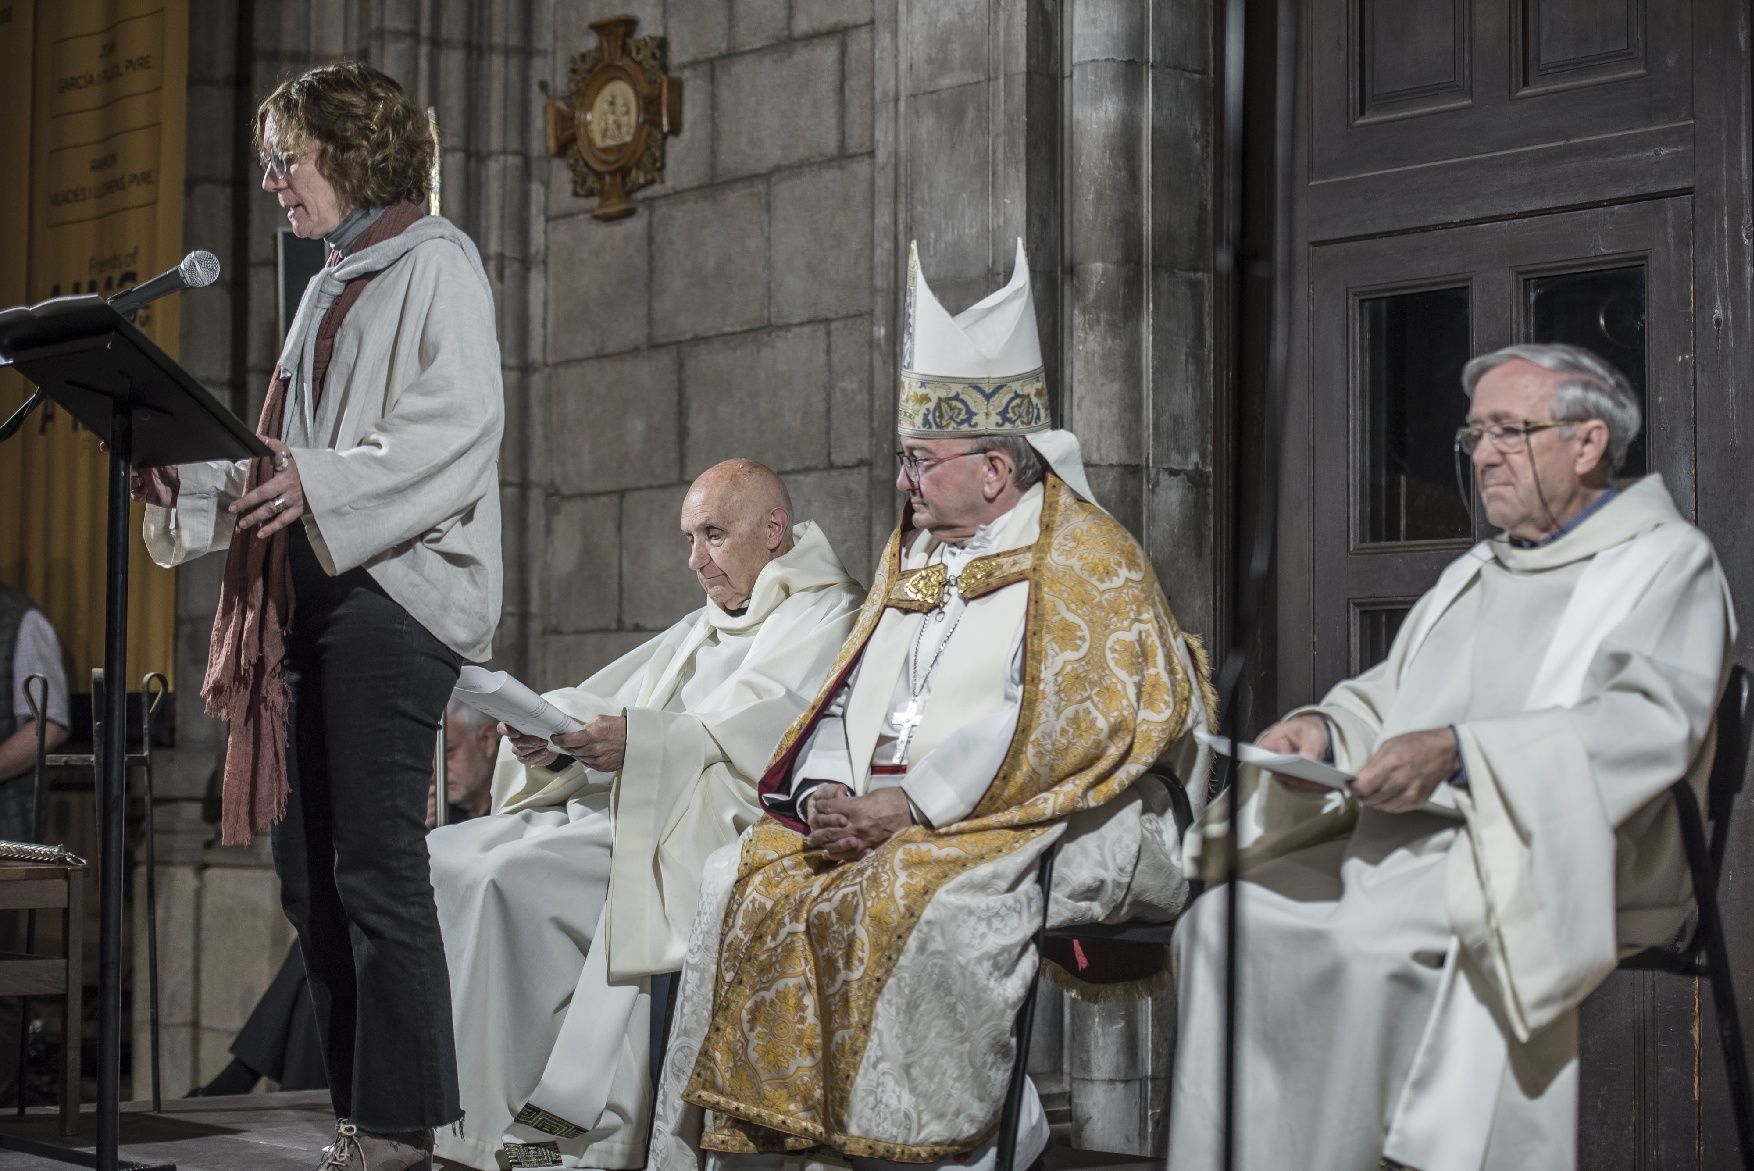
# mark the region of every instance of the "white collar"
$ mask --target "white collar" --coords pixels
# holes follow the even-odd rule
[[[1015,504],[1011,509],[990,521],[979,526],[971,536],[959,546],[946,542],[940,544],[939,550],[946,564],[957,570],[975,558],[997,550],[999,535],[1016,510]]]

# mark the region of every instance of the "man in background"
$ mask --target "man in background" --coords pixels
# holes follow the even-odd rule
[[[491,805],[492,783],[500,740],[498,725],[477,709],[458,700],[451,700],[446,709],[445,771],[448,812],[446,824],[453,824],[487,814]],[[427,824],[430,829],[436,825],[436,777],[433,790],[429,795]]]
[[[0,678],[9,682],[9,701],[0,711],[0,839],[30,841],[34,830],[30,823],[31,778],[37,747],[36,719],[27,696],[26,681],[33,675],[43,675],[48,682],[44,708],[46,749],[53,751],[67,739],[70,724],[67,682],[60,644],[51,624],[27,597],[0,584]]]
[[[50,623],[28,597],[0,584],[0,680],[6,681],[9,701],[0,706],[0,840],[29,842],[35,837],[32,815],[33,780],[38,738],[37,717],[27,696],[27,681],[38,674],[47,681],[46,696],[40,684],[32,684],[28,695],[37,697],[43,708],[43,737],[47,751],[53,751],[67,739],[70,724],[67,682],[60,643]],[[0,1103],[12,1103],[16,1090],[16,1055],[21,1014],[10,1005],[0,1006]],[[13,912],[0,914],[0,949],[22,950],[22,916]]]

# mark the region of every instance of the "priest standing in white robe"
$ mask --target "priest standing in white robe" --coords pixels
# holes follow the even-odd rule
[[[779,745],[760,787],[769,816],[709,862],[660,1091],[652,1164],[663,1171],[698,1171],[704,1156],[728,1171],[789,1151],[866,1167],[897,1163],[992,1167],[999,1115],[1015,1056],[1011,1022],[1037,968],[1031,935],[1044,916],[1036,869],[1044,851],[1064,839],[1050,918],[1066,923],[1136,913],[1172,918],[1187,895],[1169,789],[1142,774],[1208,718],[1204,651],[1179,629],[1139,543],[1093,502],[1073,435],[1052,428],[1026,261],[1020,242],[1010,282],[954,319],[937,302],[910,253],[901,364],[898,486],[908,500],[853,633],[810,708]],[[1017,1167],[1027,1167],[1046,1145],[1046,1123],[1032,1088],[1026,1096]],[[1204,763],[1190,756],[1180,771],[1192,804],[1204,803]]]
[[[1679,515],[1659,475],[1620,485],[1611,481],[1641,423],[1638,403],[1625,378],[1586,350],[1526,344],[1476,358],[1463,373],[1470,408],[1456,443],[1470,455],[1481,501],[1499,535],[1462,555],[1408,614],[1385,661],[1264,732],[1262,747],[1330,760],[1354,778],[1345,794],[1243,768],[1238,1167],[1346,1171],[1382,1166],[1438,1171],[1576,1166],[1578,1006],[1627,952],[1672,943],[1685,928],[1692,898],[1669,787],[1684,776],[1702,796],[1712,756],[1712,716],[1731,658],[1735,624],[1725,580],[1708,539]],[[1193,904],[1176,936],[1181,1038],[1174,1070],[1169,1158],[1172,1171],[1209,1171],[1221,1156],[1224,897],[1216,893]],[[1229,802],[1217,803],[1193,838],[1220,831]]]
[[[642,1164],[650,1105],[648,976],[680,968],[706,855],[735,838],[758,814],[754,782],[786,726],[801,712],[851,628],[859,591],[815,523],[794,524],[783,483],[754,460],[732,460],[703,472],[684,498],[680,519],[690,567],[706,596],[706,605],[577,686],[546,697],[587,726],[548,742],[509,729],[494,783],[494,815],[429,835],[433,880],[452,983],[464,1127],[438,1136],[437,1154],[471,1167],[528,1166],[631,1168]]]

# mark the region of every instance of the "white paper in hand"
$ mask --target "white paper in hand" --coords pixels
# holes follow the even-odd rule
[[[582,721],[560,710],[507,672],[490,670],[470,665],[463,667],[453,693],[454,697],[476,708],[492,718],[525,733],[550,738],[585,727]],[[609,712],[605,704],[602,712],[590,712],[590,716]]]
[[[1231,738],[1212,734],[1203,729],[1196,729],[1194,734],[1200,742],[1218,753],[1235,756],[1238,762],[1255,766],[1267,771],[1345,791],[1353,779],[1351,775],[1323,762],[1298,755],[1272,752],[1252,743],[1233,744]]]

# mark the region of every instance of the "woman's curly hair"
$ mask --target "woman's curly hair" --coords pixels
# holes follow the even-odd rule
[[[350,207],[380,207],[407,200],[424,200],[429,192],[436,143],[427,116],[397,83],[382,71],[357,61],[346,60],[310,70],[279,85],[259,106],[255,122],[256,146],[266,159],[270,153],[301,154],[314,143],[317,169]],[[272,115],[275,142],[266,141],[266,122]]]

